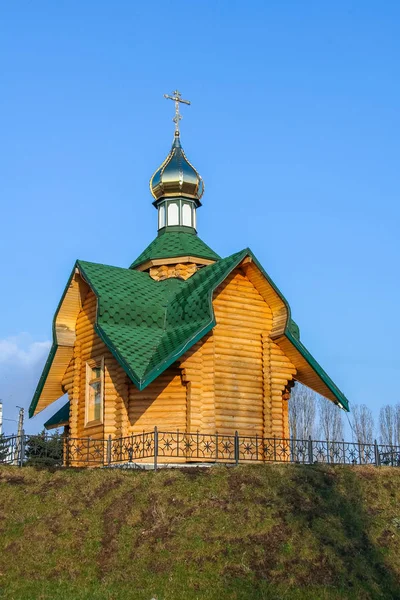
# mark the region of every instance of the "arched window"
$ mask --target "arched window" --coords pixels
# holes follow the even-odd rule
[[[176,203],[170,203],[168,206],[168,226],[180,225],[179,224],[179,213],[178,204]]]
[[[182,209],[182,224],[185,226],[192,227],[192,212],[191,205],[187,203],[184,203]]]
[[[165,207],[163,203],[159,208],[159,215],[158,213],[159,219],[159,229],[165,227]]]

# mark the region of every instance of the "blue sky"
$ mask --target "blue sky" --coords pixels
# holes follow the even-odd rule
[[[376,412],[383,403],[400,401],[397,383],[400,374],[399,335],[399,222],[400,78],[399,3],[389,1],[216,1],[192,2],[151,1],[21,2],[2,5],[0,24],[0,68],[2,75],[0,102],[0,199],[2,211],[0,245],[3,287],[0,297],[0,390],[6,418],[16,418],[15,404],[28,406],[49,345],[52,317],[76,258],[127,267],[156,234],[156,215],[148,189],[148,179],[170,149],[173,132],[173,105],[162,97],[177,87],[193,106],[183,108],[182,145],[205,180],[206,191],[198,219],[199,236],[224,256],[249,245],[290,303],[305,344],[353,403],[366,403]],[[37,430],[43,422],[41,415],[27,423],[28,432]]]

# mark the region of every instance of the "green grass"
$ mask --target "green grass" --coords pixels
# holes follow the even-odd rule
[[[290,465],[257,465],[232,468],[216,467],[211,469],[167,470],[148,472],[105,470],[58,470],[0,467],[0,597],[9,600],[129,600],[225,600],[273,600],[400,599],[400,469],[383,468],[313,467]]]

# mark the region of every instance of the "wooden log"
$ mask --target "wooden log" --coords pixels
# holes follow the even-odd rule
[[[222,319],[231,323],[235,325],[237,324],[239,325],[243,324],[254,327],[259,327],[268,328],[268,320],[261,316],[248,312],[246,314],[242,313],[235,313],[231,311],[222,310],[221,308],[215,307],[215,312],[217,323]]]
[[[257,381],[259,382],[243,381],[233,382],[228,380],[228,382],[225,377],[220,377],[216,376],[215,381],[214,387],[217,392],[221,392],[229,394],[231,393],[235,393],[239,394],[243,397],[251,397],[251,394],[263,395],[263,389],[262,380]]]
[[[261,364],[261,358],[259,352],[248,351],[241,349],[229,349],[221,346],[217,346],[215,355],[217,359],[221,356],[228,357],[233,357],[236,359],[241,358],[248,362],[252,362],[257,361]]]
[[[249,303],[247,298],[237,298],[230,297],[229,299],[225,299],[219,298],[214,300],[213,304],[215,308],[220,308],[226,310],[234,310],[238,311],[247,312],[249,308]],[[250,309],[252,314],[258,314],[264,318],[268,318],[272,322],[272,314],[265,303],[261,300],[255,299],[251,301],[251,307]]]
[[[262,417],[254,417],[248,416],[244,419],[237,416],[224,413],[223,415],[218,415],[218,412],[216,415],[216,424],[217,430],[226,423],[231,423],[229,424],[235,423],[237,428],[243,428],[250,425],[249,424],[261,426],[259,427],[262,428]]]
[[[240,332],[239,330],[238,334],[235,339],[231,338],[226,341],[222,338],[225,336],[221,336],[218,330],[215,331],[215,349],[227,349],[231,351],[247,352],[261,354],[261,341],[259,333],[254,340],[253,345],[248,344],[246,338],[241,339]]]
[[[215,342],[217,346],[224,344],[228,347],[236,348],[234,347],[244,348],[248,349],[253,348],[259,349],[260,345],[260,339],[241,335],[240,338],[235,334],[229,330],[227,331],[220,329],[217,333],[215,337]]]
[[[250,328],[247,330],[243,328],[238,331],[237,327],[231,323],[225,324],[218,323],[213,331],[213,341],[217,337],[222,340],[222,336],[227,337],[232,337],[237,340],[240,333],[240,341],[248,340],[253,342],[256,340],[259,344],[259,339],[260,331],[258,327],[256,333]]]
[[[225,368],[227,373],[234,372],[241,373],[243,370],[244,361],[242,361],[240,357],[229,359],[226,358],[221,355],[218,360],[218,371],[223,373]],[[261,361],[255,361],[247,360],[246,363],[245,370],[247,373],[254,372],[256,376],[261,374]]]

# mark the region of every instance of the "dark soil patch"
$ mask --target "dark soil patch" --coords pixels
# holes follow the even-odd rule
[[[127,518],[131,511],[134,500],[134,496],[131,490],[114,499],[109,507],[104,511],[103,522],[103,536],[101,542],[101,550],[98,560],[100,577],[109,572],[111,559],[118,550],[118,535],[121,529],[126,523]]]
[[[29,484],[23,476],[15,475],[12,473],[1,476],[0,483],[5,483],[11,485],[25,485]]]

